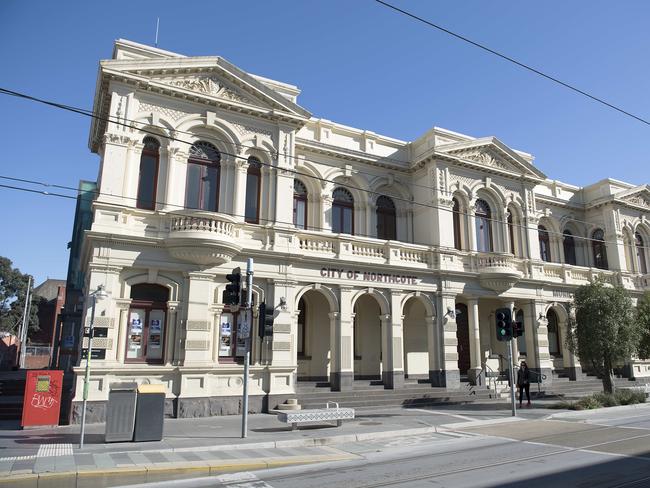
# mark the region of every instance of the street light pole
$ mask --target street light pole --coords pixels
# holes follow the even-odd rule
[[[79,448],[83,450],[84,444],[85,428],[90,374],[90,368],[92,349],[92,341],[94,333],[94,321],[95,317],[96,301],[105,297],[107,294],[104,290],[104,285],[99,285],[97,289],[89,295],[92,299],[91,317],[88,335],[88,343],[84,382],[83,394],[82,415]],[[83,336],[82,338],[82,355],[83,353]],[[84,327],[84,336],[86,335]]]

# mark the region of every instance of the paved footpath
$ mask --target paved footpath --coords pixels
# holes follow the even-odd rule
[[[440,426],[450,423],[504,420],[511,417],[508,404],[487,403],[470,405],[414,409],[384,408],[380,410],[359,409],[355,419],[338,427],[326,424],[309,424],[294,432],[273,415],[248,415],[248,437],[241,439],[241,416],[235,416],[192,419],[166,419],[164,441],[133,443],[104,443],[104,424],[88,425],[84,450],[78,448],[79,426],[65,426],[48,429],[18,430],[16,425],[0,426],[0,486],[24,487],[99,487],[214,475],[218,473],[255,470],[281,466],[353,459],[373,441],[394,438],[396,443],[415,442],[419,439],[445,440],[462,435]],[[521,411],[521,416],[533,419],[546,417],[551,411],[541,408]]]

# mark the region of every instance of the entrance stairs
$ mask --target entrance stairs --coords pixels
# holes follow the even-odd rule
[[[438,387],[431,387],[430,383],[407,379],[402,387],[395,389],[385,389],[380,380],[355,380],[351,391],[336,392],[330,391],[330,384],[325,382],[298,381],[296,395],[299,403],[303,409],[324,408],[326,402],[337,402],[340,407],[348,407],[352,408],[401,406],[416,407],[438,405],[467,403],[479,400],[486,401],[495,396],[487,388],[472,386],[467,382],[461,381],[461,387],[455,390]]]
[[[531,398],[544,399],[566,399],[574,400],[603,391],[602,380],[594,375],[583,374],[575,381],[570,381],[568,372],[563,370],[553,370],[550,384],[544,380],[541,384],[531,383],[530,388]],[[614,377],[614,384],[615,388],[632,388],[645,387],[648,383],[637,380],[631,380],[621,377]],[[497,380],[493,382],[497,392],[497,398],[505,398],[509,397],[510,390],[506,376],[500,376]]]
[[[549,398],[576,399],[603,391],[602,380],[594,375],[583,374],[575,381],[570,380],[567,372],[560,370],[553,371],[552,381],[550,385],[541,385],[541,393],[538,393],[536,384],[531,384],[531,397],[535,391],[535,395],[539,398]],[[629,388],[642,387],[646,386],[646,382],[639,380],[631,380],[621,377],[614,377],[614,384],[615,388]]]

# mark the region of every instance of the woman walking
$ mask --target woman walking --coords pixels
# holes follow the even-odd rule
[[[530,372],[526,362],[522,360],[517,376],[517,385],[519,389],[519,407],[522,407],[524,389],[526,394],[527,400],[527,406],[530,407],[531,406],[530,397]]]

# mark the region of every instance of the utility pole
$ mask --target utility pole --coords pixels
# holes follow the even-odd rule
[[[92,341],[94,333],[94,321],[95,317],[96,301],[109,295],[104,290],[104,285],[99,285],[97,289],[92,293],[90,295],[92,299],[92,304],[90,325],[88,328],[84,327],[84,333],[83,335],[88,337],[88,344],[85,370],[83,394],[82,413],[80,439],[79,448],[83,450],[84,444],[87,404],[90,376],[90,367],[92,351]],[[83,338],[82,340],[82,355],[83,353]]]
[[[29,321],[29,317],[31,301],[31,274],[28,278],[28,282],[26,290],[25,301],[22,320],[19,336],[20,342],[20,354],[19,365],[20,369],[25,369],[26,342],[28,333]]]
[[[242,418],[242,432],[241,437],[246,439],[247,435],[248,394],[249,366],[250,360],[251,331],[252,327],[252,298],[253,276],[253,258],[248,258],[247,263],[247,282],[245,310],[245,326],[242,325],[240,332],[244,335],[245,341],[245,355],[243,385]]]
[[[513,339],[513,329],[512,325],[515,317],[514,312],[514,302],[510,302],[509,306],[510,312],[510,337],[508,341],[508,359],[509,367],[511,402],[511,406],[512,416],[515,417],[516,415],[516,400],[515,383],[513,363],[513,349],[512,345]]]

